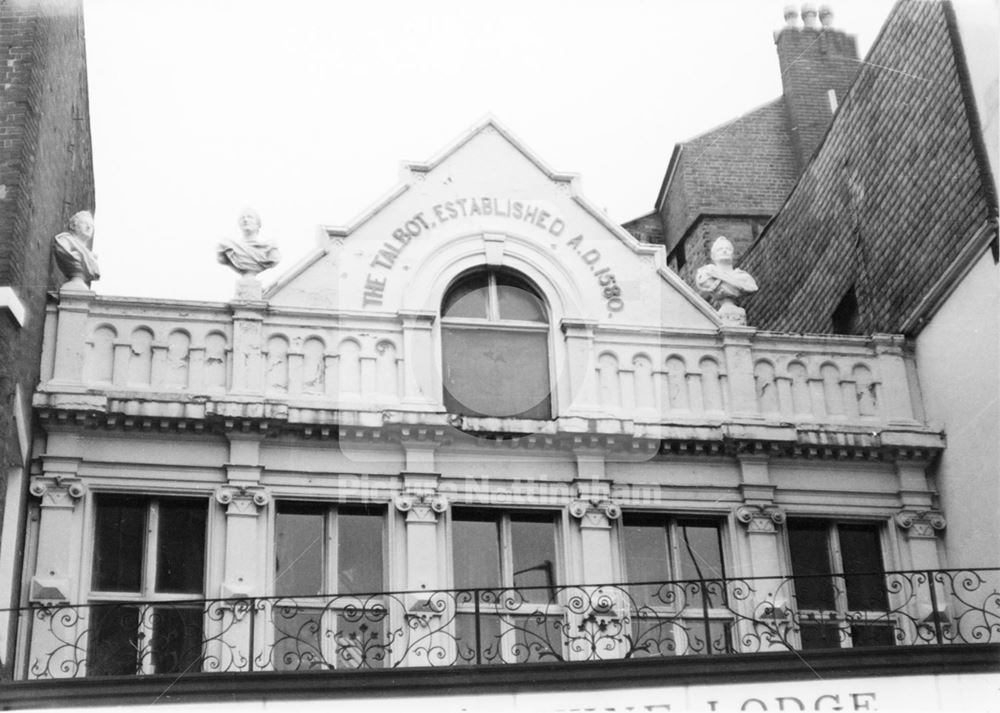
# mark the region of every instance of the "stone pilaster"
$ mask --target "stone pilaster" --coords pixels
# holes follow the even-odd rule
[[[53,473],[46,467],[46,475],[32,478],[29,490],[32,495],[41,499],[38,546],[35,573],[31,580],[29,598],[33,603],[74,603],[78,596],[78,570],[80,550],[82,516],[77,505],[87,492],[87,488],[74,473],[79,459],[57,458],[45,458],[46,466],[60,468]]]
[[[232,371],[232,391],[237,394],[261,394],[263,390],[263,358],[262,354],[263,324],[266,302],[260,299],[259,289],[254,291],[247,279],[257,282],[256,278],[242,278],[238,283],[238,299],[231,303],[233,328]]]
[[[444,635],[441,624],[442,617],[452,606],[447,597],[436,593],[441,587],[442,564],[439,557],[439,516],[448,510],[448,499],[437,492],[439,475],[422,473],[417,474],[403,473],[404,488],[392,498],[394,507],[405,515],[406,545],[406,589],[412,592],[406,595],[406,609],[405,616],[409,630],[418,636],[427,636],[427,646],[413,653],[417,662],[432,666],[431,652],[436,650],[449,652],[453,656],[454,638]]]
[[[909,547],[909,569],[927,571],[940,569],[937,543],[937,533],[945,529],[946,521],[942,513],[935,510],[923,510],[903,509],[894,514],[894,520],[899,529],[903,531]],[[932,621],[943,622],[947,616],[947,594],[942,583],[933,576],[910,575],[915,589],[915,598],[916,616],[919,621],[928,622]]]
[[[29,491],[31,495],[41,499],[37,557],[29,588],[29,602],[42,607],[34,615],[34,622],[30,630],[29,657],[35,675],[71,676],[79,669],[78,652],[65,643],[78,640],[87,625],[74,609],[49,608],[55,605],[78,603],[81,599],[79,566],[83,536],[81,499],[85,497],[87,489],[74,473],[80,459],[45,457],[45,465],[53,468],[43,475],[32,478]]]
[[[436,316],[435,312],[413,311],[400,311],[403,327],[403,378],[402,391],[404,404],[429,404],[440,403],[442,393],[441,384],[437,382],[438,368],[434,361],[433,327]]]
[[[53,385],[83,385],[83,370],[86,354],[87,324],[91,302],[96,293],[82,287],[76,287],[73,282],[69,282],[60,289],[59,298],[58,322],[56,330],[54,369],[51,381]]]
[[[270,503],[270,491],[262,486],[244,485],[225,485],[215,491],[215,500],[226,509],[226,540],[224,574],[220,595],[224,598],[243,597],[263,594],[263,579],[260,572],[261,552],[265,551],[264,543],[259,538],[258,514]]]
[[[755,331],[750,328],[726,325],[721,330],[729,396],[728,409],[732,417],[743,420],[759,418],[753,367],[753,356],[751,346],[751,338]]]
[[[566,370],[568,377],[560,387],[560,394],[573,412],[593,410],[596,406],[595,372],[592,361],[594,354],[595,322],[572,319],[563,319],[561,325],[565,340]]]
[[[406,515],[406,589],[437,589],[441,587],[440,576],[442,567],[438,555],[438,516],[448,510],[448,500],[437,492],[439,475],[428,473],[403,473],[404,488],[392,498],[394,506]]]
[[[621,507],[610,499],[610,483],[606,481],[598,481],[578,479],[574,484],[579,498],[570,503],[569,509],[570,515],[579,520],[582,558],[582,582],[609,582],[614,581],[613,563],[615,559],[612,549],[611,522],[621,517]]]
[[[750,595],[732,604],[742,609],[745,616],[737,623],[740,639],[753,642],[762,650],[784,650],[784,642],[789,633],[788,620],[790,587],[787,579],[779,576],[780,549],[779,529],[786,519],[784,511],[772,504],[745,504],[734,508],[734,519],[746,527],[750,575],[746,589]]]
[[[909,387],[909,381],[906,369],[902,347],[906,340],[902,335],[874,334],[872,340],[878,361],[882,385],[879,395],[879,399],[883,405],[885,415],[889,425],[912,425],[914,421],[914,414]]]

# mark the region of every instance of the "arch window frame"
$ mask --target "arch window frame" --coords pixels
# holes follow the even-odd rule
[[[523,272],[488,266],[480,266],[456,276],[444,291],[440,304],[441,385],[444,404],[447,411],[473,417],[515,418],[549,420],[554,417],[555,380],[552,371],[553,353],[551,311],[542,291]],[[497,413],[466,405],[450,390],[449,365],[454,355],[448,346],[449,332],[456,336],[479,330],[488,338],[490,332],[496,339],[506,333],[506,341],[515,340],[519,334],[530,340],[527,335],[535,335],[535,348],[542,353],[534,363],[545,361],[534,375],[538,382],[536,389],[540,397],[536,403],[512,413]],[[537,312],[532,318],[519,315],[509,318],[504,314],[526,309],[527,302],[517,293],[526,293]],[[481,317],[460,313],[470,307],[482,305]],[[486,295],[477,303],[477,297],[471,297],[466,305],[460,305],[461,300],[477,293]],[[514,288],[506,293],[504,287]],[[492,403],[494,399],[484,399]]]

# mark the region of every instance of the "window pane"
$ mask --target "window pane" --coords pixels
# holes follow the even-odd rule
[[[626,577],[628,582],[660,582],[672,580],[669,568],[667,530],[665,523],[633,517],[625,517],[622,530],[625,554]],[[657,597],[658,585],[638,586],[630,587],[630,592],[638,605],[657,606],[666,604]]]
[[[800,608],[833,610],[835,606],[833,583],[830,575],[832,571],[829,554],[828,538],[829,529],[826,523],[796,522],[789,522],[787,526],[792,567],[797,603]]]
[[[499,318],[503,320],[521,320],[541,322],[546,321],[543,304],[534,291],[521,281],[508,275],[498,274],[497,279],[497,290],[499,305]]]
[[[719,528],[715,524],[682,523],[678,524],[680,571],[681,578],[685,580],[696,579],[720,579],[725,577]]]
[[[557,615],[544,616],[540,613],[534,613],[530,616],[517,616],[506,618],[513,630],[514,638],[513,644],[503,658],[506,663],[519,663],[549,661],[562,661],[564,654],[562,617]]]
[[[202,612],[200,607],[165,606],[152,609],[152,637],[150,645],[154,673],[182,673],[197,672],[201,670],[203,634],[202,625]]]
[[[877,526],[869,525],[838,525],[838,532],[849,610],[887,610],[887,600],[884,582],[880,540]]]
[[[116,495],[98,495],[96,501],[94,583],[93,589],[100,591],[119,591],[140,592],[141,586],[145,527],[148,501],[142,498]]]
[[[338,578],[337,593],[377,593],[383,590],[383,516],[348,510],[341,510],[337,516],[338,532]]]
[[[732,628],[730,623],[718,620],[704,619],[685,619],[682,624],[683,629],[686,636],[686,646],[681,653],[686,655],[705,654],[733,653]]]
[[[551,415],[549,388],[548,338],[547,333],[504,330],[445,328],[442,332],[443,368],[446,409],[450,412],[471,415],[548,419]]]
[[[203,591],[205,560],[205,544],[207,504],[204,500],[161,499],[159,503],[159,521],[157,545],[157,564],[156,587],[157,592],[199,593]]]
[[[139,666],[137,652],[138,645],[139,608],[134,606],[124,606],[117,604],[105,604],[91,606],[92,619],[89,632],[87,663],[87,675],[92,676],[119,675],[136,675]]]
[[[500,619],[498,615],[482,612],[479,616],[478,639],[475,614],[458,614],[455,619],[456,625],[456,636],[457,664],[479,664],[502,663],[501,655],[502,647]]]
[[[485,319],[489,316],[487,310],[488,290],[487,273],[479,273],[463,280],[456,284],[449,292],[445,299],[442,309],[442,317],[478,318]]]
[[[496,516],[456,513],[453,519],[452,526],[454,581],[456,588],[496,588],[501,586],[500,569],[499,522]]]
[[[553,594],[545,588],[553,586],[556,582],[555,525],[552,516],[544,514],[516,514],[511,516],[511,546],[513,569],[512,575],[514,587],[541,587],[522,592],[522,596],[533,601],[548,601]]]
[[[895,630],[891,624],[880,624],[868,625],[860,624],[851,626],[851,630],[852,646],[856,648],[875,646],[891,646],[895,644],[894,636]]]
[[[323,619],[331,620],[333,613],[327,613],[325,618],[323,610],[313,609],[300,609],[295,606],[286,606],[278,605],[273,608],[272,613],[274,628],[274,641],[271,652],[271,663],[276,671],[320,669],[328,668],[321,644],[332,633],[324,630]]]
[[[681,523],[677,527],[679,567],[681,580],[700,580],[685,586],[689,606],[697,606],[720,607],[725,606],[725,583],[721,580],[725,577],[719,528],[715,524]]]
[[[846,632],[836,623],[814,623],[810,622],[801,624],[800,634],[802,649],[807,650],[829,648],[840,648],[846,640]]]
[[[337,617],[334,639],[336,650],[336,667],[346,669],[381,668],[387,665],[390,652],[390,646],[385,634],[387,609],[375,607],[367,607],[364,611],[356,610],[341,612]]]
[[[323,550],[325,511],[295,504],[279,503],[276,519],[275,564],[275,592],[280,596],[305,596],[324,593],[323,578],[324,567]]]

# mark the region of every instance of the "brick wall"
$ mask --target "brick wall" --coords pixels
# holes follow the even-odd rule
[[[82,9],[79,0],[0,0],[0,72],[3,76],[0,98],[0,287],[11,287],[28,311],[24,326],[19,326],[7,310],[0,310],[0,487],[4,490],[7,467],[22,465],[22,458],[13,415],[16,385],[20,385],[26,407],[30,408],[31,396],[38,380],[44,310],[48,293],[63,282],[51,256],[51,237],[65,229],[68,217],[78,210],[94,208],[94,198]],[[30,412],[23,415],[30,424]]]
[[[668,250],[674,249],[683,236],[688,234],[699,217],[706,214],[721,215],[772,214],[776,212],[793,186],[798,175],[787,131],[787,120],[783,100],[779,98],[712,131],[682,144],[674,175],[660,208]]]
[[[832,332],[831,315],[847,290],[854,286],[858,305],[857,332],[899,331],[928,289],[996,210],[989,181],[977,161],[975,133],[971,125],[943,3],[905,0],[896,6],[841,107],[823,145],[785,205],[740,265],[756,276],[762,289],[746,303],[750,323],[761,328],[801,332]]]
[[[770,216],[766,215],[755,216],[703,215],[697,219],[682,242],[668,259],[672,267],[690,284],[694,285],[694,276],[698,269],[711,261],[711,246],[719,236],[726,236],[733,244],[735,256],[742,255],[757,238]],[[683,261],[678,260],[676,252],[682,250],[684,254]]]
[[[806,166],[825,136],[833,114],[828,94],[833,89],[839,102],[845,98],[857,74],[859,64],[855,37],[831,28],[783,28],[776,36],[775,40],[782,80],[785,110],[787,111],[789,134],[795,153],[797,169],[800,173]]]

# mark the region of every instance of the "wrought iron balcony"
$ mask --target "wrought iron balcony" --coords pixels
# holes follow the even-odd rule
[[[620,584],[395,592],[367,594],[196,600],[91,602],[83,605],[36,605],[18,610],[23,646],[18,677],[26,679],[193,672],[236,672],[266,670],[357,669],[423,666],[499,665],[548,661],[563,662],[850,647],[1000,643],[1000,568],[776,578],[716,579]]]

